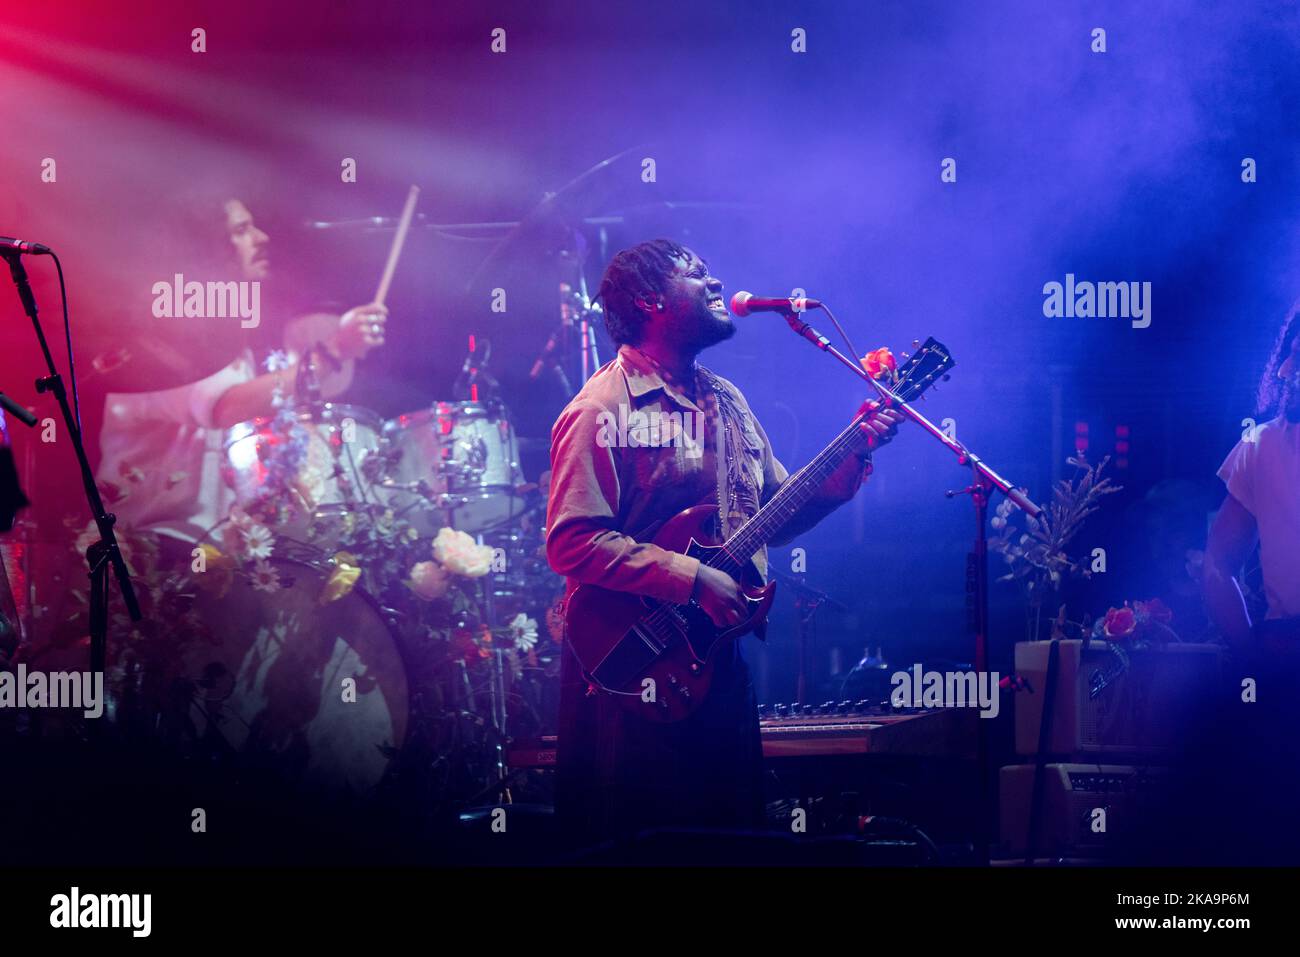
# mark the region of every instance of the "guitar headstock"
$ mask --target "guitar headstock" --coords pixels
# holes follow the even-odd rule
[[[925,342],[917,346],[915,350],[894,373],[883,380],[904,402],[910,402],[919,397],[940,379],[947,379],[947,373],[956,365],[947,346],[930,336]]]

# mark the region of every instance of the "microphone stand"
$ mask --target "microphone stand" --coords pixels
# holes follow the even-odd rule
[[[975,532],[973,548],[967,559],[966,582],[968,625],[975,636],[975,667],[978,675],[988,672],[989,591],[988,587],[987,506],[993,491],[999,491],[1031,517],[1038,518],[1042,510],[957,439],[950,437],[884,384],[870,376],[860,363],[850,360],[802,318],[802,312],[792,309],[782,313],[790,328],[797,334],[832,356],[875,389],[880,396],[882,406],[895,409],[914,422],[955,455],[958,464],[971,470],[972,480],[968,488],[945,493],[950,498],[960,494],[969,494],[975,510]],[[980,779],[980,819],[975,850],[981,863],[988,863],[992,814],[988,742],[984,719],[977,720],[977,762]]]
[[[848,608],[826,593],[807,585],[803,580],[772,569],[772,578],[794,591],[797,620],[798,672],[796,689],[796,701],[801,706],[809,703],[808,695],[811,672],[812,637],[814,630],[814,618],[823,604],[846,612]]]
[[[113,529],[117,517],[106,511],[89,465],[80,430],[70,407],[63,381],[58,372],[38,318],[38,308],[19,252],[5,252],[5,257],[25,311],[32,321],[49,373],[35,382],[38,393],[52,392],[56,398],[76,455],[87,500],[100,537],[86,552],[90,582],[89,604],[90,670],[99,674],[105,671],[109,605],[108,568],[112,566],[131,620],[140,621],[142,615],[130,577]]]

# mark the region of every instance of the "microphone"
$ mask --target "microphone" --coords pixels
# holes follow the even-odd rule
[[[0,237],[0,254],[13,253],[36,255],[51,254],[52,250],[48,246],[38,243],[25,241],[10,237]]]
[[[34,427],[37,423],[37,418],[27,409],[0,391],[0,408],[9,413],[29,427]],[[3,413],[0,413],[0,421],[3,421]]]
[[[543,349],[536,359],[531,368],[528,376],[530,380],[537,380],[547,366],[554,363],[554,355],[556,351],[561,330],[556,328],[550,335]]]
[[[755,312],[768,311],[792,314],[820,308],[822,304],[819,300],[808,298],[775,298],[757,297],[746,291],[738,291],[733,296],[730,303],[731,310],[736,316],[745,317]]]

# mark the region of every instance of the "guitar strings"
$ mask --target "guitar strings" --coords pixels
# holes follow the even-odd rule
[[[810,469],[823,467],[833,456],[832,451],[837,452],[856,439],[861,420],[867,417],[865,413],[854,419],[849,428],[845,430],[812,460],[788,478],[783,488],[797,489]],[[641,622],[653,630],[657,639],[661,638],[658,632],[661,625],[670,624],[678,636],[685,637],[667,603],[656,606]],[[895,385],[893,391],[906,402],[910,402],[914,396],[900,394],[916,375],[921,364],[920,357],[929,355],[931,349],[924,349],[909,360],[908,370]],[[769,517],[776,512],[772,508],[780,496],[780,489],[771,500],[743,524],[727,541],[732,542],[749,531],[767,511]],[[724,556],[735,565],[738,573],[743,569],[743,565],[726,547],[725,541],[715,555]],[[933,379],[934,373],[923,377],[923,382]],[[672,635],[662,636],[665,646]],[[709,567],[718,567],[711,561],[705,561]]]

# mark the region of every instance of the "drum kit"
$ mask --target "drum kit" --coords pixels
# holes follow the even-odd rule
[[[304,446],[286,485],[293,502],[287,511],[297,518],[277,521],[276,534],[302,541],[309,533],[320,547],[329,547],[321,528],[338,526],[361,509],[392,509],[395,518],[409,522],[419,534],[431,536],[444,526],[476,534],[503,527],[519,518],[527,507],[527,489],[519,461],[519,444],[505,408],[501,403],[437,401],[432,406],[384,421],[378,414],[358,406],[325,402],[295,407],[293,428]],[[278,473],[271,463],[286,440],[277,418],[265,417],[231,427],[224,443],[223,477],[234,492],[236,505],[248,512],[264,504]]]
[[[249,765],[273,770],[306,787],[370,796],[399,771],[406,782],[423,772],[447,776],[447,765],[457,765],[454,790],[444,783],[440,799],[481,792],[504,779],[503,753],[516,718],[507,701],[532,710],[520,718],[535,728],[558,666],[552,655],[496,647],[484,655],[430,640],[418,598],[397,579],[444,528],[466,533],[494,557],[488,574],[463,580],[469,607],[448,607],[451,630],[499,634],[519,618],[534,623],[559,596],[561,581],[545,564],[542,531],[544,502],[536,486],[524,483],[518,442],[506,408],[497,401],[442,401],[388,420],[362,407],[332,403],[298,406],[279,416],[235,425],[224,437],[222,472],[235,500],[234,517],[213,531],[212,545],[229,549],[251,522],[269,532],[254,574],[241,575],[219,596],[201,590],[196,610],[213,633],[208,641],[190,642],[183,657],[189,736]],[[345,564],[365,571],[338,597],[324,598],[342,555]]]
[[[173,628],[176,642],[120,680],[131,703],[120,728],[153,728],[180,755],[315,791],[364,796],[383,794],[393,780],[442,804],[506,789],[504,758],[507,734],[546,731],[556,709],[557,647],[539,640],[538,627],[563,587],[544,559],[544,493],[524,478],[516,427],[490,376],[476,378],[491,345],[470,343],[475,376],[452,387],[455,396],[389,418],[360,405],[322,400],[300,321],[286,330],[284,348],[303,357],[292,401],[276,395],[274,414],[233,425],[220,437],[219,470],[231,509],[201,543],[215,562],[232,562],[236,572],[214,589],[214,577],[191,570],[194,615],[203,629]],[[92,377],[103,391],[158,390],[206,378],[232,358],[225,341],[202,354],[152,334],[121,339],[143,344],[93,353]],[[422,594],[412,581],[446,528],[461,536],[458,547],[491,556],[490,567],[466,569],[445,561],[434,573],[452,581],[442,594]],[[418,189],[411,189],[374,301],[382,304],[414,213]],[[344,582],[340,568],[356,572]]]
[[[544,551],[545,487],[526,480],[511,415],[490,378],[485,383],[457,383],[454,396],[388,419],[364,407],[320,400],[318,389],[295,389],[309,400],[228,429],[221,446],[221,474],[234,499],[230,517],[208,535],[214,556],[243,541],[245,572],[215,592],[197,582],[195,609],[209,633],[170,656],[168,716],[151,721],[193,753],[271,772],[304,787],[373,796],[395,780],[445,806],[493,795],[505,801],[512,781],[503,762],[507,737],[552,733],[558,706],[558,645],[536,640],[554,627],[562,582],[546,565]],[[592,217],[616,180],[638,183],[638,146],[598,164],[555,193],[503,234],[468,282],[513,250],[558,235],[565,250],[559,321],[543,356],[568,394],[598,366],[594,325],[600,309],[586,296],[584,227],[622,221],[616,216]],[[216,372],[219,349],[198,357],[180,341],[169,347],[155,326],[139,345],[92,350],[91,375],[103,391],[135,391],[143,381],[155,389],[192,382]],[[466,534],[493,556],[489,573],[456,580],[460,591],[441,599],[439,628],[429,628],[430,602],[413,587],[414,566],[444,529]],[[314,228],[395,230],[375,302],[383,302],[411,225],[444,233],[500,223],[438,227],[414,217],[418,189],[412,188],[400,218],[307,224]]]

